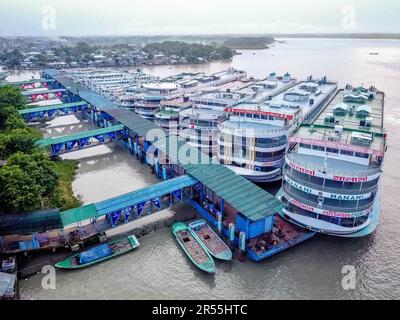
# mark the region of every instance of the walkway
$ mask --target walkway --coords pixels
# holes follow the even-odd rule
[[[118,135],[127,138],[128,136],[128,130],[122,125],[116,125],[103,128],[76,133],[75,134],[58,137],[45,138],[40,140],[36,143],[38,147],[46,148],[50,147],[52,155],[56,155],[60,154],[74,151],[85,148],[90,146],[94,146],[100,144],[104,144],[109,142],[114,141],[118,138]],[[93,143],[91,140],[92,138],[96,139],[98,143]]]
[[[60,114],[65,115],[71,113],[75,113],[87,109],[87,101],[79,101],[81,102],[68,103],[51,105],[20,110],[19,113],[29,122],[35,119],[39,119],[41,120],[46,118],[50,118],[56,114],[62,113]]]

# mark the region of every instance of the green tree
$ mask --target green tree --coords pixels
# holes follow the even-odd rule
[[[9,157],[7,161],[7,165],[14,165],[18,166],[32,178],[33,178],[35,182],[41,189],[41,195],[44,197],[51,195],[52,193],[56,191],[58,184],[58,175],[55,170],[55,166],[53,162],[51,162],[46,154],[42,152],[37,151],[31,154],[26,154],[19,152]]]
[[[20,90],[11,86],[0,87],[0,109],[5,106],[12,106],[18,110],[20,110],[26,108],[26,104],[23,96],[21,95]]]
[[[15,153],[20,152],[28,153],[32,152],[35,147],[35,143],[36,139],[32,135],[29,129],[25,128],[26,129],[15,129],[8,132],[6,143],[6,149],[9,156]]]
[[[0,205],[4,210],[12,212],[21,212],[35,210],[40,199],[40,187],[35,182],[33,178],[31,177],[18,166],[14,165],[10,166],[5,164],[0,170],[0,185],[2,186],[0,189]]]

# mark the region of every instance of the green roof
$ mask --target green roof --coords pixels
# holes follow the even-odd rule
[[[4,86],[8,85],[15,86],[25,84],[30,84],[46,82],[48,83],[56,81],[53,79],[30,79],[32,80],[21,81],[11,82],[7,82],[0,84]]]
[[[61,220],[64,227],[76,223],[93,218],[103,216],[107,214],[121,210],[129,206],[134,206],[142,202],[148,201],[151,199],[157,198],[182,188],[194,185],[198,182],[194,178],[187,176],[182,176],[165,181],[137,190],[96,203],[69,210],[61,213]]]
[[[93,218],[98,216],[98,213],[94,204],[90,204],[84,206],[73,209],[66,211],[65,211],[60,214],[62,223],[64,227],[68,225],[69,225]]]
[[[121,130],[122,130],[126,127],[123,125],[114,125],[116,126],[111,126],[99,129],[81,132],[74,134],[57,137],[52,137],[39,140],[36,144],[40,147],[47,147],[54,144],[65,143],[72,140],[76,140],[104,134]]]
[[[103,110],[108,114],[131,130],[136,133],[140,136],[145,137],[150,130],[154,129],[163,130],[157,126],[149,120],[143,118],[134,112],[121,107],[117,108],[112,108]],[[167,135],[166,131],[164,135]]]
[[[39,107],[31,108],[20,110],[19,111],[20,114],[22,115],[30,113],[39,112],[45,112],[53,110],[59,110],[64,108],[68,108],[82,106],[87,104],[87,102],[85,101],[81,101],[79,102],[70,103],[60,104],[50,105]]]
[[[261,188],[222,165],[218,164],[200,165],[184,165],[184,168],[190,176],[192,176],[201,182],[231,205],[242,214],[252,221],[256,221],[275,214],[280,211],[283,207],[282,203],[273,196]]]
[[[63,92],[68,91],[65,89],[41,89],[43,90],[31,91],[25,91],[21,92],[22,97],[23,96],[27,96],[45,94],[59,92]]]
[[[193,185],[197,183],[197,180],[187,175],[183,175],[178,177],[145,187],[139,190],[135,190],[135,191],[100,202],[95,204],[96,209],[100,215],[103,215],[121,210],[129,206],[133,206],[138,204],[142,202],[149,201],[150,199],[159,198],[174,191],[188,187]]]

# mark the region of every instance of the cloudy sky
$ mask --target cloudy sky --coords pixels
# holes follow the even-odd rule
[[[355,32],[400,32],[400,0],[239,0],[70,0],[0,0],[0,36],[17,35],[37,36],[86,35],[137,35],[160,34],[212,34],[235,33],[284,33]]]

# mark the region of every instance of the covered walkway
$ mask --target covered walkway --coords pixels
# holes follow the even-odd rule
[[[40,120],[53,117],[55,114],[66,115],[70,113],[74,113],[86,110],[87,108],[87,102],[83,101],[68,103],[64,103],[39,107],[30,108],[21,110],[18,112],[29,122],[35,119],[40,119]]]
[[[142,216],[154,213],[169,207],[176,203],[192,197],[193,191],[191,187],[197,184],[197,180],[188,176],[181,176],[151,186],[109,199],[93,204],[88,205],[70,210],[61,213],[61,220],[64,228],[72,224],[79,224],[85,221],[96,221],[101,217],[106,217],[111,226],[115,227],[118,222],[125,223],[132,219],[137,219]]]
[[[59,137],[54,137],[42,139],[36,142],[38,147],[49,148],[52,155],[56,155],[74,151],[89,147],[114,141],[120,137],[127,138],[129,133],[125,126],[121,125],[116,125],[99,129],[91,130],[87,131]],[[92,141],[94,138],[95,142]]]

